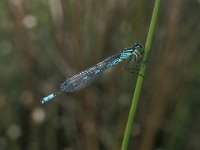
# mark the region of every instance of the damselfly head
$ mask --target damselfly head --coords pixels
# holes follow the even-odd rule
[[[140,43],[135,43],[133,47],[135,49],[141,50],[142,48],[142,44]]]

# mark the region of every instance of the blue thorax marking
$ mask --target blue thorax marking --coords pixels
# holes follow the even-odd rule
[[[123,59],[126,59],[132,55],[133,51],[131,48],[130,50],[126,50],[121,52],[120,58],[121,62]]]

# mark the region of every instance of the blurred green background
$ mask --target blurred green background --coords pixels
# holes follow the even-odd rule
[[[100,1],[90,0],[81,1],[69,0],[0,0],[0,150],[119,150],[123,136],[137,76],[124,70],[123,63],[108,70],[94,83],[78,92],[72,93],[65,93],[49,103],[44,105],[39,102],[41,98],[51,93],[59,90],[59,85],[64,79],[95,64],[125,47],[131,46],[134,42],[139,41],[145,44],[152,12],[154,1],[141,0],[104,0]],[[142,150],[200,150],[200,46],[200,0],[169,0],[162,2],[159,20],[144,82],[142,93],[130,142],[129,149]]]

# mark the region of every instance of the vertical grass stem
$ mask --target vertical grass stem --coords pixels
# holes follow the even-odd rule
[[[143,78],[145,74],[147,65],[147,61],[150,51],[150,50],[152,43],[155,31],[156,25],[158,18],[160,6],[161,0],[155,0],[155,3],[152,16],[150,25],[148,33],[147,40],[145,45],[143,62],[141,65],[138,78],[137,81],[135,90],[133,95],[132,102],[130,110],[126,127],[125,131],[124,136],[121,147],[121,150],[127,150],[130,138],[132,128],[134,119],[135,117],[136,110],[140,95],[143,82],[144,78]]]

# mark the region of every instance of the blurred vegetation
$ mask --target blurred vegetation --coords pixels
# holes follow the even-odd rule
[[[136,1],[123,0],[96,1],[88,0],[84,1],[62,0],[0,0],[0,128],[0,150],[90,150],[118,150],[120,147],[128,115],[132,95],[135,85],[136,76],[123,69],[123,64],[114,67],[106,72],[94,83],[80,91],[75,93],[65,93],[46,105],[42,105],[39,100],[44,96],[58,90],[60,82],[66,77],[70,76],[95,64],[110,55],[115,53],[122,48],[131,46],[135,41],[145,42],[154,1]],[[146,150],[156,149],[183,150],[200,150],[200,108],[200,50],[199,36],[200,32],[200,0],[194,0],[162,1],[161,12],[150,58],[138,111],[132,133],[129,149]]]

